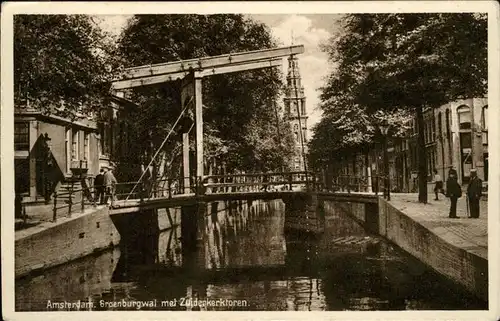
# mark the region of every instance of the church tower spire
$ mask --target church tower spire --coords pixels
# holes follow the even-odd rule
[[[307,121],[308,117],[306,107],[306,99],[304,95],[304,88],[301,82],[301,78],[298,63],[298,59],[295,55],[291,55],[288,59],[288,70],[286,79],[287,81],[284,100],[285,112],[285,118],[291,127],[294,137],[295,147],[295,151],[294,159],[290,160],[292,170],[297,171],[303,171],[307,168],[304,163],[307,152]]]

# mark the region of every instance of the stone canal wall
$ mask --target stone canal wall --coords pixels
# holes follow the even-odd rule
[[[101,207],[82,214],[76,213],[70,218],[60,218],[56,223],[45,222],[25,230],[16,231],[15,242],[15,274],[16,278],[68,262],[114,246],[119,244],[121,237],[109,214],[109,208]],[[169,218],[166,209],[158,209],[158,225],[160,232],[174,225],[180,224],[180,208],[171,208]]]
[[[119,245],[121,238],[118,230],[110,215],[108,207],[98,207],[82,214],[76,213],[70,218],[59,218],[56,223],[48,222],[41,223],[40,225],[16,232],[15,239],[15,277],[17,278],[72,261],[99,251]],[[158,209],[157,221],[159,233],[181,223],[181,208],[170,208],[168,209]],[[228,202],[216,202],[218,211],[224,211],[228,206]]]
[[[441,274],[458,283],[464,286],[471,292],[486,301],[488,300],[488,260],[473,253],[446,240],[440,235],[430,230],[403,212],[397,209],[384,199],[379,198],[379,234],[383,236]]]
[[[54,266],[67,262],[92,253],[97,250],[104,249],[119,243],[120,237],[109,216],[107,207],[102,207],[91,212],[80,214],[75,214],[70,218],[60,218],[57,223],[47,222],[35,227],[22,231],[16,232],[15,249],[15,273],[16,277],[22,276],[28,273]]]
[[[325,200],[325,209],[326,215],[335,211],[342,211],[362,225],[366,230],[381,235],[442,275],[463,286],[483,300],[488,301],[488,260],[465,249],[453,244],[408,215],[394,207],[380,196],[377,207],[367,207],[368,204],[344,202],[336,202]]]

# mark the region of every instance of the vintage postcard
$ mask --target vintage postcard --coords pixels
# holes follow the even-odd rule
[[[418,1],[272,2],[180,2],[168,3],[112,2],[2,3],[1,99],[2,315],[5,320],[72,319],[239,319],[243,320],[342,319],[497,320],[500,316],[498,230],[499,152],[499,5],[492,1]]]

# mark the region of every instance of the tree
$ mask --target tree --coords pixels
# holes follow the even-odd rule
[[[114,47],[106,40],[106,36],[92,20],[88,15],[15,15],[14,20],[14,96],[16,104],[22,104],[26,102],[32,107],[46,113],[55,113],[63,116],[74,117],[77,112],[85,114],[98,108],[104,104],[108,95],[109,86],[107,82],[112,79],[113,72],[118,65],[113,61]],[[55,109],[63,103],[64,109]]]
[[[378,110],[387,111],[402,109],[410,110],[417,118],[418,128],[424,128],[423,112],[425,108],[435,108],[456,99],[484,96],[487,90],[487,16],[482,14],[456,13],[441,14],[423,13],[421,14],[354,14],[345,16],[342,20],[344,31],[340,36],[331,39],[325,48],[332,62],[338,67],[330,77],[322,93],[323,110],[327,113],[338,105],[352,110],[361,109],[369,115]],[[426,182],[427,172],[423,130],[419,130],[418,145],[419,202],[427,202],[427,189]]]
[[[279,123],[282,135],[287,130],[280,116],[276,116],[275,103],[281,88],[281,76],[277,71],[263,70],[255,70],[231,74],[216,75],[204,78],[203,85],[205,157],[222,160],[230,169],[255,170],[264,166],[279,167],[292,149],[287,147],[286,140],[278,137],[276,127]],[[137,15],[130,20],[119,41],[119,51],[128,66],[142,65],[181,60],[275,47],[275,43],[271,37],[268,28],[264,25],[238,15]],[[154,139],[162,140],[180,113],[179,82],[133,89],[132,99],[142,105],[136,123],[139,132],[154,132]],[[262,157],[265,155],[280,155],[277,157]],[[159,147],[159,141],[154,141],[155,148]],[[165,149],[165,153],[172,152]]]

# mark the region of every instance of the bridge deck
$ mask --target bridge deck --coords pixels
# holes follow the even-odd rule
[[[342,192],[309,192],[301,190],[294,190],[290,191],[256,191],[232,192],[210,193],[203,195],[197,195],[192,193],[172,195],[172,197],[159,197],[152,199],[138,200],[140,199],[121,200],[114,203],[110,214],[118,214],[138,211],[142,209],[147,209],[173,207],[184,206],[194,204],[198,202],[227,201],[236,200],[255,200],[259,199],[264,200],[283,199],[295,195],[304,195],[309,194],[316,195],[321,198],[342,202],[371,203],[378,203],[378,196],[372,193],[358,192],[352,192],[348,193]]]

